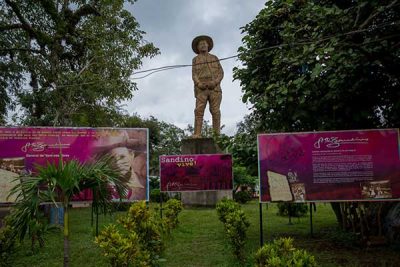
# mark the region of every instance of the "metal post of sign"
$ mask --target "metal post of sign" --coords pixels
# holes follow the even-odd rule
[[[96,212],[96,236],[98,236],[99,228],[99,217],[98,206],[96,203],[96,210],[95,208]]]
[[[288,205],[288,209],[289,223],[287,224],[292,225],[291,214],[292,216],[292,203],[289,203]]]
[[[93,227],[94,217],[94,209],[93,202],[92,200],[91,207],[91,227]]]
[[[263,226],[262,211],[262,204],[260,201],[259,206],[259,214],[260,222],[259,220],[260,226],[260,247],[264,246],[263,245]]]
[[[311,202],[310,205],[310,236],[312,237],[314,236],[313,221],[312,216],[313,210],[313,206]]]

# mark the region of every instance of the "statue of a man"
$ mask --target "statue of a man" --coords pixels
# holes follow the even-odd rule
[[[211,37],[203,35],[195,38],[192,42],[192,49],[198,55],[192,59],[192,78],[194,82],[194,92],[196,100],[194,128],[194,138],[200,138],[203,123],[204,111],[208,101],[209,103],[209,107],[212,117],[212,125],[215,134],[220,134],[220,119],[221,115],[220,110],[220,106],[222,98],[222,93],[220,85],[221,81],[223,78],[224,73],[218,58],[214,55],[210,54],[209,52],[213,47],[213,41]]]

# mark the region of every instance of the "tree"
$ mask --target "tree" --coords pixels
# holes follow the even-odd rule
[[[185,131],[174,125],[163,121],[159,121],[156,117],[151,116],[148,118],[143,118],[136,114],[131,115],[133,116],[125,116],[119,126],[124,127],[149,128],[149,139],[150,167],[150,175],[157,175],[159,167],[159,155],[171,155],[180,154],[181,140],[186,137]]]
[[[104,126],[113,124],[121,111],[120,102],[132,98],[136,85],[130,78],[131,73],[140,67],[144,57],[152,57],[158,53],[158,49],[143,39],[144,32],[139,29],[139,24],[129,11],[125,9],[123,0],[110,1],[102,0],[83,1],[79,0],[66,0],[62,1],[48,0],[5,0],[0,3],[0,96],[0,114],[4,116],[6,107],[11,103],[11,96],[23,111],[22,122],[29,125],[78,126]],[[136,0],[130,0],[131,4]]]
[[[243,101],[252,104],[252,116],[258,132],[278,132],[326,130],[364,129],[386,127],[398,127],[400,123],[400,23],[400,3],[396,0],[374,1],[365,1],[321,0],[317,1],[303,0],[268,1],[254,20],[242,28],[244,34],[243,45],[239,49],[239,58],[244,65],[234,69],[234,78],[240,81],[244,95]],[[341,224],[342,220],[339,205],[332,205]],[[375,220],[377,212],[371,212],[371,219]],[[348,209],[355,210],[353,206]]]
[[[111,194],[110,185],[113,184],[120,197],[124,197],[127,191],[127,185],[123,183],[123,179],[115,161],[112,157],[106,156],[89,163],[81,163],[75,160],[64,162],[61,157],[58,164],[54,164],[50,163],[46,166],[37,166],[37,175],[32,177],[26,177],[16,186],[12,189],[11,194],[16,194],[16,209],[12,214],[11,222],[16,235],[23,239],[27,232],[31,232],[33,225],[38,224],[39,210],[40,203],[46,202],[61,203],[64,210],[64,266],[69,266],[69,205],[71,200],[74,195],[85,189],[92,189],[94,193],[97,204],[104,207],[111,203]]]
[[[243,101],[253,104],[253,115],[260,123],[259,131],[292,131],[395,127],[400,124],[400,49],[400,26],[398,22],[400,17],[400,5],[395,1],[344,1],[324,0],[320,1],[288,0],[268,1],[254,20],[242,28],[244,33],[243,46],[239,48],[239,58],[243,63],[243,67],[234,69],[234,78],[240,81],[244,93]]]

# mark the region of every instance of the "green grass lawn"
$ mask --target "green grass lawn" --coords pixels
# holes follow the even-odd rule
[[[329,204],[318,204],[314,219],[314,238],[309,237],[309,217],[294,218],[292,226],[288,224],[288,218],[277,216],[277,206],[269,203],[268,208],[263,204],[264,238],[265,242],[281,236],[291,236],[295,238],[295,245],[299,248],[307,249],[315,256],[319,266],[400,266],[400,252],[392,247],[374,248],[362,248],[354,245],[348,235],[337,231],[335,217]],[[165,238],[166,250],[164,254],[165,262],[161,263],[163,267],[178,266],[238,266],[228,244],[228,240],[225,238],[223,226],[218,220],[215,209],[207,208],[187,208],[180,215],[180,225],[173,231],[171,235]],[[106,259],[101,255],[101,251],[94,243],[94,230],[90,224],[90,208],[71,210],[71,266],[108,266]],[[26,242],[20,246],[14,258],[13,266],[62,266],[63,258],[63,243],[61,231],[46,235],[46,244],[44,249],[39,249],[33,253],[30,250],[30,243]],[[252,202],[242,206],[251,224],[248,233],[248,239],[245,249],[248,256],[247,266],[253,266],[253,255],[259,246],[259,207],[257,201]],[[116,216],[124,213],[118,213],[112,216],[100,216],[100,226],[113,222]]]

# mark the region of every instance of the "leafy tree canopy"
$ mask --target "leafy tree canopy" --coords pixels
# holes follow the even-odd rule
[[[400,126],[400,23],[400,4],[397,0],[375,1],[295,0],[268,1],[254,20],[242,28],[245,35],[242,46],[239,50],[243,67],[234,69],[234,78],[240,81],[244,93],[243,101],[253,104],[253,116],[257,129],[261,131],[292,131],[396,127]]]
[[[158,53],[158,49],[143,39],[144,32],[139,29],[139,24],[129,11],[125,9],[123,0],[110,1],[106,0],[66,0],[62,1],[48,0],[5,0],[0,3],[0,112],[3,117],[12,100],[23,109],[22,123],[30,125],[95,126],[110,125],[120,112],[119,102],[132,98],[136,85],[130,78],[131,73],[140,67],[144,57],[152,57]]]

